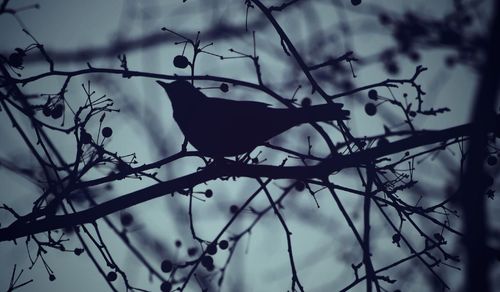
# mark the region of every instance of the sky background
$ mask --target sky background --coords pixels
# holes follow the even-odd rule
[[[130,70],[182,75],[189,72],[174,67],[171,60],[184,49],[173,42],[182,40],[160,30],[165,27],[193,37],[200,31],[202,44],[215,43],[206,50],[216,54],[231,56],[230,49],[252,54],[253,48],[252,33],[244,30],[246,8],[242,1],[110,1],[65,1],[47,0],[40,3],[40,9],[28,9],[17,14],[18,20],[11,15],[0,15],[0,54],[7,55],[17,47],[24,48],[33,42],[22,30],[22,24],[55,57],[57,70],[85,69],[87,60],[95,67],[120,68],[117,57],[87,57],[83,49],[99,51],[117,42],[153,36],[155,45],[140,45],[126,53]],[[450,9],[452,1],[384,1],[352,7],[349,1],[322,1],[281,12],[277,18],[308,63],[323,60],[325,56],[339,56],[351,49],[359,60],[371,60],[373,55],[394,43],[390,31],[377,22],[377,6],[397,15],[409,10],[421,16],[439,16]],[[122,112],[108,115],[105,124],[113,128],[113,137],[106,147],[121,154],[135,153],[140,164],[152,162],[180,151],[183,136],[172,118],[171,106],[162,89],[157,86],[154,79],[140,78],[124,79],[120,77],[94,74],[72,79],[67,93],[68,103],[77,107],[84,99],[81,83],[91,80],[97,95],[108,95]],[[353,278],[350,263],[361,260],[359,250],[352,247],[354,239],[340,213],[327,194],[318,194],[319,210],[311,197],[297,192],[285,205],[284,215],[294,234],[292,238],[302,281],[309,291],[326,291],[349,284]],[[283,291],[289,289],[290,275],[285,239],[278,221],[271,212],[260,222],[251,235],[240,242],[224,284],[224,291]],[[418,79],[427,93],[425,103],[427,107],[448,107],[452,110],[442,116],[416,119],[416,123],[420,129],[442,129],[469,121],[477,75],[474,70],[466,66],[446,67],[444,60],[448,50],[430,49],[421,52],[421,60],[417,63],[429,68]],[[79,257],[51,250],[46,257],[58,280],[50,282],[41,261],[30,271],[24,240],[19,240],[17,245],[7,242],[0,243],[0,289],[7,287],[13,264],[25,270],[22,278],[36,281],[19,291],[106,291],[107,286],[85,254]],[[189,232],[187,209],[188,199],[182,196],[157,198],[129,209],[136,217],[138,233],[154,234],[169,256],[180,258],[185,257],[185,247],[195,245]],[[298,84],[306,85],[295,64],[283,51],[276,34],[257,9],[250,9],[247,21],[256,32],[256,46],[265,82],[285,97],[291,97]],[[208,201],[194,201],[196,229],[203,238],[213,238],[229,218],[228,206],[241,204],[258,186],[251,179],[240,179],[236,182],[217,180],[194,190],[214,189],[215,196]],[[391,107],[379,105],[379,115],[368,117],[362,108],[367,101],[365,92],[339,99],[351,113],[349,124],[355,136],[383,134],[385,125],[395,130],[405,129],[397,116],[388,118]],[[0,200],[20,212],[29,212],[31,203],[41,191],[36,186],[0,168]],[[101,224],[105,240],[134,286],[159,292],[160,281],[149,282],[147,272],[108,228]],[[249,59],[221,59],[204,53],[196,66],[196,73],[222,76],[256,82],[254,69]],[[439,191],[456,184],[456,173],[451,173],[448,163],[456,169],[457,157],[451,150],[444,159],[426,160],[415,175],[430,189]],[[34,167],[34,161],[26,158],[27,150],[4,114],[0,111],[0,158],[12,160],[27,168]],[[381,220],[374,215],[373,230],[381,230],[373,240],[380,265],[409,254],[404,250],[395,248]],[[363,66],[352,63],[357,77],[351,80],[356,87],[384,80],[388,77],[380,61]],[[398,283],[390,288],[421,292],[419,283],[426,283],[428,275],[412,261],[400,267],[402,272],[420,271],[407,279],[396,273],[388,274],[398,278]],[[274,100],[257,92],[231,86],[228,94],[215,89],[204,90],[207,95],[231,99],[256,100],[283,107]],[[296,150],[307,151],[307,135],[311,133],[310,126],[304,125],[290,130],[274,140]],[[164,180],[191,173],[204,163],[198,159],[184,159],[158,171]],[[100,192],[97,200],[102,202],[152,184],[152,180],[126,180],[113,185],[113,192]],[[28,85],[23,89],[29,93],[56,93],[65,79],[49,78]],[[358,225],[362,227],[361,199],[340,192],[341,198]],[[49,67],[34,56],[28,56],[22,77],[46,72]],[[221,23],[242,31],[227,38],[205,38],[206,34]],[[53,134],[58,146],[67,158],[74,156],[74,142],[65,135]],[[158,268],[163,259],[153,255],[153,247],[137,238],[132,239]],[[400,73],[392,78],[413,76],[416,64],[405,58],[400,58]],[[351,170],[333,178],[338,184],[360,187]],[[461,273],[440,267],[452,288],[461,285]],[[473,30],[485,31],[488,9],[482,9],[482,17],[474,19]],[[230,231],[241,230],[251,222],[253,216],[243,214]],[[322,103],[319,96],[310,94],[310,88],[306,86],[297,93],[297,98],[310,97],[314,103]],[[263,150],[268,163],[279,163],[286,155]],[[327,149],[316,136],[314,154],[327,155]],[[33,5],[34,1],[11,1],[12,8]],[[0,221],[5,227],[12,218],[0,211]],[[311,42],[316,34],[325,38],[324,45]],[[340,88],[325,82],[328,92],[340,92]],[[252,204],[257,208],[266,207],[263,197]],[[273,193],[288,182],[283,180],[275,183]],[[227,253],[216,256],[216,263],[223,264]],[[199,82],[198,86],[220,86],[215,82]],[[412,89],[403,87],[394,91],[397,96]],[[182,249],[174,248],[176,238],[184,242]],[[79,247],[78,241],[72,238],[68,246]],[[379,94],[390,97],[390,92],[380,88]],[[198,285],[189,285],[190,291],[197,291]],[[70,53],[82,51],[77,59]],[[450,238],[451,250],[457,241]],[[105,174],[93,172],[89,178]],[[93,127],[96,135],[98,124],[95,120]],[[430,203],[438,197],[425,197]],[[117,216],[110,216],[111,221],[118,222]]]

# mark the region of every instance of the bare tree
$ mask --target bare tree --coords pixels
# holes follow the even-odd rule
[[[65,2],[53,9],[52,3],[22,5],[6,0],[0,4],[0,24],[5,23],[0,49],[0,178],[1,188],[0,241],[5,262],[0,285],[8,290],[69,288],[59,277],[71,277],[72,283],[82,282],[81,290],[159,291],[284,291],[440,291],[444,290],[491,291],[498,287],[499,231],[495,190],[498,183],[498,140],[500,136],[500,118],[498,110],[500,8],[496,1],[449,1],[440,4],[418,1],[403,7],[396,1],[260,1],[179,1],[175,3],[123,1],[120,9],[94,0],[74,7]],[[238,103],[243,111],[231,113],[250,117],[244,127],[226,127],[234,131],[223,139],[245,147],[242,137],[273,132],[279,117],[266,116],[268,124],[262,122],[265,105],[286,111],[311,113],[321,105],[350,111],[350,119],[339,118],[331,121],[309,116],[292,128],[237,156],[216,157],[192,146],[172,116],[172,106],[156,81],[187,80],[197,88],[187,93],[220,97],[218,105]],[[181,113],[201,128],[226,112],[206,106]],[[221,138],[198,132],[197,137],[206,137],[204,145],[219,145]],[[87,270],[78,273],[74,258]]]

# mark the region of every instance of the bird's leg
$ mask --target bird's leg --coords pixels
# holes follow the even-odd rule
[[[215,160],[209,158],[208,160],[207,158],[203,156],[198,156],[204,161],[205,165],[206,166],[200,167],[198,167],[197,170],[198,171],[205,169],[205,168],[211,166],[209,165],[215,164]]]
[[[184,140],[181,147],[182,152],[186,152],[187,151],[187,147],[188,141],[186,137],[184,137]]]
[[[215,165],[215,167],[225,168],[227,166],[238,163],[238,161],[234,161],[227,159],[226,159],[223,157],[214,157],[214,159],[211,165]],[[223,180],[228,180],[231,178],[232,178],[234,182],[236,179],[236,177],[234,176],[221,176],[220,179]]]
[[[240,162],[244,164],[245,164],[249,161],[251,160],[250,155],[251,151],[246,153],[242,156],[243,157],[239,158],[239,160],[237,156],[235,160],[236,162]]]

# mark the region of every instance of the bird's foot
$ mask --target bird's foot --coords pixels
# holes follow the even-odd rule
[[[235,162],[242,163],[242,164],[246,164],[250,161],[253,160],[250,156],[251,152],[252,151],[248,152],[239,157],[237,155],[235,161]]]

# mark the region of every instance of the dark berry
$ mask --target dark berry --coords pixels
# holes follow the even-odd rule
[[[221,240],[218,244],[220,249],[224,250],[228,248],[229,244],[227,240]]]
[[[185,56],[179,55],[178,55],[174,57],[173,63],[175,67],[183,69],[187,67],[189,65],[189,61],[188,60]]]
[[[106,277],[106,279],[110,282],[112,282],[116,280],[117,278],[117,276],[116,272],[112,271],[108,273]]]
[[[416,112],[414,111],[410,111],[409,114],[410,117],[415,117],[416,116]]]
[[[496,165],[498,161],[497,157],[492,155],[493,156],[489,156],[487,159],[487,161],[488,165],[492,166]]]
[[[172,288],[172,284],[168,281],[166,281],[162,283],[160,288],[162,292],[170,292]]]
[[[202,257],[201,262],[202,265],[207,268],[211,266],[213,266],[213,258],[211,256],[207,255],[206,255]]]
[[[187,249],[187,252],[190,257],[191,255],[191,257],[196,255],[198,251],[199,250],[195,247],[191,247]]]
[[[82,254],[84,251],[85,250],[81,248],[77,248],[74,250],[74,254],[78,256]]]
[[[216,268],[215,267],[213,264],[205,267],[208,271],[212,271]]]
[[[417,52],[415,52],[413,51],[409,53],[408,56],[409,57],[411,61],[416,62],[418,62],[420,59],[420,54]]]
[[[384,14],[380,14],[379,16],[379,20],[382,25],[386,25],[390,23],[391,20],[390,19],[388,15]]]
[[[51,116],[52,112],[49,106],[47,105],[45,106],[44,106],[42,111],[44,115],[44,116],[48,117]]]
[[[168,260],[164,260],[161,264],[161,269],[164,273],[168,273],[172,271],[173,267],[173,263],[172,262]]]
[[[237,208],[239,207],[235,205],[231,205],[230,208],[230,212],[234,214],[235,213],[237,212],[239,208]]]
[[[311,99],[308,97],[306,97],[302,99],[301,104],[302,107],[307,107],[311,106]]]
[[[50,274],[49,276],[49,280],[52,281],[54,281],[56,278],[54,274]]]
[[[178,248],[182,246],[182,242],[180,240],[176,240],[175,242],[175,246]]]
[[[388,73],[392,75],[394,75],[398,73],[399,72],[399,68],[397,64],[394,62],[389,62],[385,64],[385,68]]]
[[[209,198],[213,196],[213,191],[211,189],[207,189],[205,192],[205,197]]]
[[[63,109],[64,109],[62,104],[58,104],[52,109],[51,113],[51,117],[54,119],[57,119],[61,117],[63,114]]]
[[[295,186],[295,189],[300,192],[304,190],[305,189],[305,185],[304,182],[300,181],[297,181],[294,186]]]
[[[445,62],[446,66],[450,68],[454,66],[456,64],[456,60],[455,57],[451,56],[449,56],[445,58]]]
[[[373,100],[377,100],[378,98],[378,92],[374,89],[372,89],[368,91],[368,97]]]
[[[362,1],[360,0],[351,0],[351,4],[354,6],[360,5]]]
[[[212,243],[207,246],[207,253],[211,255],[215,255],[217,252],[217,245],[213,243]]]
[[[133,215],[128,212],[123,212],[122,214],[121,212],[120,218],[121,224],[124,226],[129,226],[133,223],[134,217],[133,219]]]
[[[354,88],[354,84],[350,80],[346,79],[347,80],[343,80],[340,82],[340,86],[343,90],[347,91],[350,90]]]
[[[23,59],[24,55],[18,52],[14,53],[13,53],[9,56],[8,63],[9,65],[16,68],[21,68],[23,63]]]
[[[229,88],[228,84],[224,83],[221,83],[220,88],[221,91],[224,92],[228,92]]]
[[[377,109],[375,104],[371,103],[367,103],[364,108],[367,115],[372,116],[373,116],[377,113]]]
[[[104,127],[101,132],[102,134],[105,138],[109,138],[112,134],[113,132],[111,128],[109,127]]]

